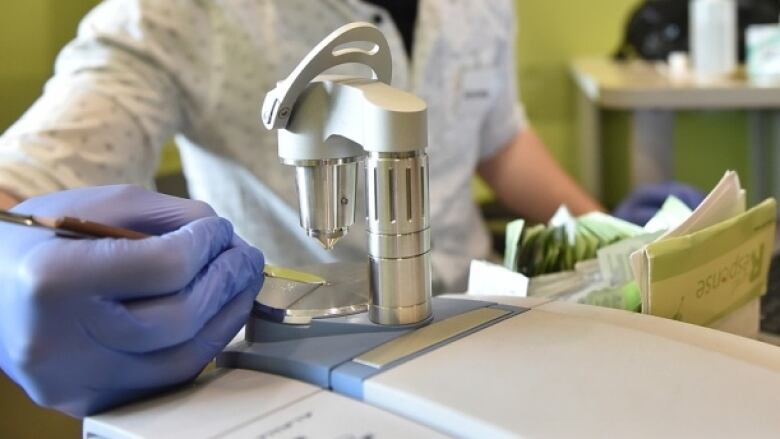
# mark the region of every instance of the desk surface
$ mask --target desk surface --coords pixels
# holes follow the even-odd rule
[[[620,62],[604,58],[584,58],[574,60],[570,66],[573,78],[587,98],[603,108],[631,110],[638,109],[665,109],[669,110],[698,109],[759,109],[780,108],[780,86],[764,86],[752,83],[744,78],[736,78],[710,84],[697,83],[693,78],[672,79],[665,71],[665,65],[638,60],[634,61]]]

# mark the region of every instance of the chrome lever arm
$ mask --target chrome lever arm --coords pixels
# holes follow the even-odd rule
[[[277,83],[276,87],[267,93],[262,105],[261,119],[267,129],[282,129],[287,127],[292,108],[300,95],[312,80],[328,69],[345,64],[353,63],[366,65],[373,70],[373,78],[390,85],[392,74],[392,59],[388,43],[378,28],[369,23],[358,22],[345,25],[333,32],[310,51],[287,78]],[[374,45],[368,50],[348,46],[360,42],[366,42]]]

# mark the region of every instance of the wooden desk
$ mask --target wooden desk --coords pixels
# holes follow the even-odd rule
[[[752,83],[741,77],[713,84],[701,84],[691,78],[673,79],[667,74],[663,65],[640,61],[619,62],[608,59],[576,59],[571,65],[571,72],[578,89],[578,120],[580,161],[580,175],[587,188],[597,195],[603,194],[602,145],[601,113],[605,110],[620,110],[632,112],[632,118],[629,139],[632,185],[656,181],[672,179],[672,156],[674,112],[688,110],[744,110],[749,112],[748,162],[751,170],[751,199],[756,200],[772,194],[780,194],[780,179],[771,179],[774,170],[780,170],[780,121],[777,114],[780,109],[780,86],[763,86]]]

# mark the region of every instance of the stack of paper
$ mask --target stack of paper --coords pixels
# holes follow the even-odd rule
[[[502,266],[485,261],[477,260],[471,260],[467,294],[476,295],[503,295],[521,297],[526,297],[528,288],[528,278],[522,274],[508,270]]]
[[[593,212],[574,218],[565,206],[561,206],[548,224],[538,224],[527,228],[525,221],[521,219],[510,222],[507,226],[504,266],[508,269],[522,273],[529,277],[574,270],[576,263],[596,258],[598,250],[622,240],[645,234],[644,230],[638,226],[600,212]]]
[[[707,325],[764,293],[774,238],[776,218],[776,201],[770,198],[746,212],[745,195],[736,172],[729,171],[695,211],[684,221],[631,255],[631,268],[639,286],[643,312],[696,324]]]
[[[661,232],[678,225],[691,214],[691,210],[681,201],[671,195],[647,227],[643,228],[599,212],[594,212],[578,217],[572,216],[565,206],[561,206],[547,225],[539,225],[528,228],[522,219],[510,222],[507,227],[506,250],[504,264],[507,272],[517,276],[516,271],[534,276],[524,282],[516,282],[517,288],[532,297],[545,297],[634,311],[639,311],[641,303],[628,258],[632,253],[660,236]],[[501,276],[497,266],[487,270],[484,263],[478,262],[472,265],[469,281],[469,294],[478,294],[485,290],[494,294],[498,291],[507,290],[510,279],[507,273]]]

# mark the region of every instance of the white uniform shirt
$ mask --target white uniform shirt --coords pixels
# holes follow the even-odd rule
[[[410,63],[399,34],[389,14],[381,8],[355,0],[107,0],[90,13],[80,25],[78,37],[58,56],[55,75],[46,85],[44,95],[0,139],[0,187],[25,197],[72,187],[126,182],[150,186],[164,142],[176,134],[191,195],[211,204],[219,214],[233,221],[239,234],[264,251],[268,262],[291,266],[339,260],[365,260],[365,224],[358,220],[348,235],[329,253],[300,229],[293,169],[278,163],[275,132],[267,132],[259,121],[259,108],[264,95],[279,80],[286,77],[307,52],[325,36],[348,21],[373,21],[386,34],[393,54],[393,85],[421,96],[428,104],[432,241],[434,276],[441,290],[464,290],[469,260],[489,254],[489,237],[471,193],[470,180],[479,161],[497,152],[521,130],[525,118],[517,100],[513,51],[514,17],[512,0],[421,0]]]

